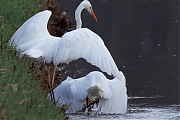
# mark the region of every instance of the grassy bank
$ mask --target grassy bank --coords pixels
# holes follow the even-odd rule
[[[37,13],[43,2],[40,4],[39,0],[13,0],[9,1],[5,0],[1,0],[0,3],[0,119],[6,119],[11,120],[16,119],[21,120],[25,119],[30,120],[36,120],[34,119],[41,120],[62,119],[63,115],[61,113],[50,101],[45,99],[45,94],[43,94],[40,86],[33,76],[32,70],[30,69],[32,61],[25,58],[20,59],[15,55],[15,51],[10,47],[7,46],[7,43],[13,34],[17,29],[20,25],[30,17],[36,13]]]

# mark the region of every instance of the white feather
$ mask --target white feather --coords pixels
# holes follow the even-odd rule
[[[118,114],[122,114],[126,113],[127,107],[127,94],[126,81],[125,77],[122,72],[120,72],[121,74],[121,82],[119,79],[115,78],[112,80],[108,80],[108,83],[112,93],[112,95],[110,99],[107,99],[101,98],[99,102],[100,102],[99,104],[102,112],[105,113]]]
[[[34,41],[34,40],[36,41],[37,40],[47,38],[45,37],[49,36],[49,34],[47,30],[47,23],[51,14],[51,12],[47,10],[46,10],[42,12],[40,12],[38,13],[26,21],[14,34],[11,38],[9,42],[9,44],[13,46],[14,47],[16,47],[16,49],[20,49],[21,51],[21,47],[19,45],[23,44],[27,42]],[[22,50],[25,51],[27,50]]]
[[[66,112],[67,113],[74,113],[80,109],[81,109],[83,105],[83,101],[84,101],[88,94],[88,92],[92,92],[89,90],[94,86],[97,86],[99,91],[95,91],[98,92],[94,94],[92,93],[94,92],[90,93],[93,94],[93,95],[100,98],[100,102],[99,103],[101,110],[103,113],[120,114],[126,113],[127,105],[127,99],[126,80],[122,72],[120,72],[121,78],[121,80],[115,78],[112,80],[107,79],[101,72],[95,71],[90,73],[84,77],[77,79],[72,79],[68,78],[64,81],[56,88],[54,89],[55,97],[56,100],[60,97],[58,104],[72,103]]]
[[[42,12],[38,13],[25,22],[14,34],[9,42],[9,44],[16,48],[17,50],[22,52],[25,53],[31,57],[35,58],[40,57],[44,58],[44,62],[47,63],[53,62],[55,66],[61,63],[68,63],[74,60],[76,60],[80,58],[83,58],[88,62],[100,68],[102,71],[114,76],[120,79],[120,76],[119,71],[110,53],[104,44],[103,40],[95,33],[90,30],[86,28],[78,28],[81,27],[81,20],[80,16],[81,12],[84,8],[90,12],[92,12],[88,9],[92,8],[90,3],[86,0],[84,0],[78,7],[76,10],[75,16],[77,23],[78,29],[74,30],[63,35],[62,38],[56,37],[50,35],[47,29],[47,25],[51,12],[47,10],[46,10]],[[36,53],[31,54],[31,51],[38,51],[41,53],[34,54]]]
[[[30,51],[26,51],[21,54],[27,54],[33,57],[34,58],[40,58],[38,57],[43,55],[43,52],[40,50],[28,50]]]

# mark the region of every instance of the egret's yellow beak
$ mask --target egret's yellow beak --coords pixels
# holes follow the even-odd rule
[[[97,22],[98,22],[97,18],[94,12],[92,11],[94,10],[91,10],[91,14],[96,21]]]

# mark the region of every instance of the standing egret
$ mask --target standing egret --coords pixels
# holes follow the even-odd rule
[[[55,101],[56,99],[58,105],[69,104],[71,104],[70,105],[66,111],[66,113],[75,113],[75,112],[80,110],[83,106],[83,102],[84,102],[88,94],[89,94],[95,97],[99,98],[99,106],[101,110],[102,113],[118,114],[122,114],[126,113],[127,105],[127,97],[126,80],[124,74],[120,71],[119,70],[120,75],[120,79],[116,78],[115,78],[111,80],[107,79],[102,73],[97,71],[93,71],[84,77],[77,79],[73,79],[69,77],[64,81],[57,87],[54,89]]]
[[[88,62],[98,67],[104,72],[108,74],[118,78],[119,80],[121,77],[121,75],[110,53],[104,44],[103,40],[95,33],[90,30],[87,28],[82,28],[81,13],[83,9],[86,9],[94,18],[97,21],[96,15],[94,13],[91,5],[89,1],[87,0],[83,0],[77,8],[75,12],[76,28],[76,30],[71,31],[64,34],[61,38],[59,37],[55,37],[50,35],[47,29],[47,23],[51,14],[51,12],[47,10],[46,10],[42,12],[38,13],[26,21],[15,33],[9,42],[9,44],[16,48],[16,50],[24,54],[27,54],[29,57],[38,59],[41,58],[41,61],[46,64],[53,63],[54,67],[54,74],[58,64],[62,63],[66,63],[67,64],[72,61],[81,58],[83,58]],[[54,81],[54,76],[53,74],[52,85]]]

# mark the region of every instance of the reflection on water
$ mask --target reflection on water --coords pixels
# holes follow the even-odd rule
[[[130,97],[133,94],[141,97],[145,96],[149,97],[158,95],[163,97],[152,99],[147,99],[135,100],[135,102],[133,103],[130,99],[129,104],[135,104],[146,103],[153,105],[170,105],[179,103],[179,34],[179,1],[177,0],[167,1],[169,0],[112,0],[114,1],[106,0],[91,0],[93,7],[98,19],[98,23],[95,22],[89,13],[85,12],[82,13],[83,27],[87,27],[96,33],[101,36],[112,55],[119,69],[123,71],[127,79],[127,84],[128,94]],[[85,75],[96,68],[93,67],[83,60],[79,60],[79,61],[71,63],[67,70],[68,70],[67,75],[73,76],[77,72],[77,78]],[[74,21],[74,12],[76,8],[80,2],[80,0],[65,0],[64,3],[64,7],[69,9],[68,14],[70,18]],[[167,111],[163,109],[165,108],[159,109],[152,108],[152,110],[161,112],[162,111]],[[153,112],[147,112],[153,114]]]

